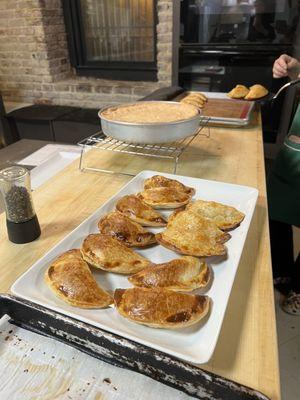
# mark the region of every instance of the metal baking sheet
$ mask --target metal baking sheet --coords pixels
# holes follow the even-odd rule
[[[183,98],[188,94],[197,93],[202,93],[209,99],[223,100],[225,105],[233,104],[237,104],[241,105],[241,110],[240,114],[238,118],[209,115],[205,113],[205,106],[202,110],[203,112],[202,116],[209,117],[209,124],[211,125],[239,127],[248,125],[250,123],[252,111],[256,102],[250,101],[240,100],[236,100],[228,98],[227,93],[211,92],[186,91],[178,96],[173,100],[179,101]]]
[[[145,375],[159,382],[183,392],[194,398],[206,400],[268,400],[269,398],[260,392],[206,371],[161,352],[98,328],[28,301],[4,293],[0,298],[0,318],[4,315],[8,315],[13,323],[26,329],[58,340],[107,363]],[[137,380],[133,378],[132,382],[136,385]]]

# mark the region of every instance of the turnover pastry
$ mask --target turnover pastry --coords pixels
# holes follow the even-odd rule
[[[210,220],[216,224],[220,229],[225,231],[235,229],[243,220],[245,216],[242,212],[238,211],[236,208],[219,203],[212,201],[208,201],[198,200],[194,202],[187,205],[186,210],[196,213],[201,216]]]
[[[164,177],[164,176],[159,175],[155,175],[150,178],[146,179],[144,182],[144,189],[150,189],[160,187],[169,187],[178,190],[183,191],[183,192],[192,196],[195,194],[195,189],[187,186],[176,180]]]
[[[245,96],[246,101],[247,100],[254,100],[259,99],[267,95],[268,94],[268,90],[263,86],[259,84],[256,84],[252,86],[251,85],[249,93]]]
[[[207,101],[207,97],[203,94],[200,92],[194,92],[188,94],[182,99],[180,101],[181,103],[190,104],[191,104],[199,108],[203,108],[205,104]]]
[[[81,257],[80,250],[74,249],[66,252],[59,256],[47,269],[45,275],[45,282],[50,288],[59,298],[73,306],[84,308],[103,308],[113,303],[112,297],[101,288],[98,285],[87,264]]]
[[[127,274],[138,272],[148,266],[151,262],[146,259],[132,250],[116,239],[108,235],[96,234],[90,234],[85,239],[82,245],[81,251],[83,259],[93,266],[104,270],[116,273]]]
[[[114,300],[117,311],[124,317],[133,322],[146,325],[155,328],[164,328],[175,329],[187,327],[197,323],[208,313],[210,306],[210,298],[206,296],[194,295],[174,292],[166,289],[149,288],[131,288],[129,289],[116,289],[114,295]]]
[[[120,212],[128,217],[132,220],[144,226],[159,227],[165,226],[166,222],[165,218],[151,207],[145,203],[138,197],[135,195],[126,195],[119,200],[116,205],[116,209]]]
[[[123,214],[117,211],[118,212],[112,212],[106,215],[98,221],[98,226],[100,233],[112,236],[122,242],[127,246],[132,247],[142,247],[147,246],[151,244],[156,243],[155,235],[152,233],[146,230],[139,224],[135,222]]]
[[[245,97],[249,93],[249,89],[246,86],[242,85],[236,85],[236,87],[231,90],[228,94],[229,97],[236,99],[241,99]]]
[[[203,108],[206,102],[201,99],[199,99],[187,96],[188,97],[186,97],[180,101],[181,103],[190,104],[194,106],[199,108]]]
[[[226,254],[226,248],[223,243],[230,239],[230,234],[222,231],[212,222],[195,213],[183,210],[172,214],[169,218],[166,230],[156,235],[157,241],[162,245],[181,254],[202,257],[217,255],[222,255]]]
[[[128,278],[128,279],[134,286],[143,287],[156,287],[180,291],[191,291],[206,286],[210,279],[210,271],[208,265],[204,262],[200,261],[198,258],[189,256],[184,256],[180,258],[172,260],[163,264],[152,265]]]
[[[184,192],[175,188],[169,187],[153,187],[155,188],[148,189],[141,192],[137,195],[141,200],[150,206],[156,209],[167,209],[178,208],[183,206],[187,204],[191,199],[191,195]]]

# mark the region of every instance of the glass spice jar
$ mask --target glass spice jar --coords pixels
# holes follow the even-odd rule
[[[41,232],[38,220],[34,208],[31,193],[31,185],[29,172],[26,168],[19,166],[11,166],[0,171],[0,189],[4,202],[6,217],[6,221],[9,240],[15,243],[25,243],[33,241],[40,236]]]

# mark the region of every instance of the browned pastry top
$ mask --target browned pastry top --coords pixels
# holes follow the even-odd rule
[[[185,291],[190,291],[207,285],[210,279],[210,271],[208,266],[205,262],[201,262],[197,257],[185,256],[178,259],[171,260],[171,261],[155,265],[152,265],[137,273],[127,279],[135,286],[142,287],[157,287],[166,288],[170,290]]]
[[[146,102],[141,102],[130,104],[128,104],[112,107],[102,111],[100,115],[108,120],[121,122],[136,123],[161,123],[174,122],[191,118],[198,115],[198,109],[192,105],[174,102],[169,102],[150,101]]]
[[[219,228],[226,231],[228,230],[235,229],[243,220],[245,216],[244,214],[233,207],[212,201],[198,200],[194,202],[187,205],[186,210],[196,213],[201,216],[210,220],[216,224]]]
[[[267,95],[268,94],[268,90],[263,86],[259,84],[256,84],[252,86],[251,85],[249,93],[245,96],[246,101],[247,100],[254,100],[259,99]]]
[[[81,251],[82,253],[83,259],[93,266],[111,272],[129,274],[137,272],[147,267],[150,263],[148,260],[124,245],[116,239],[108,235],[96,234],[90,234],[85,239],[82,245]]]
[[[59,256],[48,268],[45,275],[45,280],[47,284],[53,291],[53,292],[63,300],[74,306],[86,308],[99,308],[106,307],[113,302],[111,296],[99,287],[90,270],[86,262],[82,259],[80,250],[74,249],[66,252]]]
[[[172,291],[165,289],[149,288],[132,288],[128,289],[116,289],[114,296],[115,306],[120,314],[126,318],[134,322],[147,325],[156,328],[168,328],[172,329],[183,328],[195,324],[208,313],[210,300],[207,296],[185,294]]]
[[[161,187],[168,187],[182,191],[186,193],[186,194],[193,195],[195,194],[195,189],[190,187],[185,186],[185,185],[178,181],[173,179],[167,178],[163,176],[159,175],[155,175],[150,178],[149,178],[144,181],[144,189],[149,189]]]
[[[135,222],[120,212],[116,211],[117,212],[112,212],[102,217],[98,223],[98,226],[100,233],[109,235],[114,237],[128,246],[141,247],[147,246],[151,244],[156,243],[155,235],[153,233],[146,230],[139,224]]]
[[[118,200],[116,205],[116,209],[127,216],[131,219],[145,226],[166,226],[166,221],[163,216],[154,210],[150,206],[143,202],[140,198],[135,195],[127,195]]]
[[[172,214],[169,218],[166,230],[156,235],[157,241],[164,246],[182,254],[203,257],[215,255],[222,255],[226,254],[226,247],[222,244],[230,238],[230,234],[223,232],[213,223],[207,219],[202,217],[195,213],[183,210]]]
[[[137,195],[140,198],[147,204],[155,208],[177,208],[187,204],[190,200],[191,196],[183,191],[170,187],[153,187],[155,188],[148,189],[141,192]]]
[[[228,94],[228,96],[235,99],[239,99],[243,98],[249,93],[249,89],[246,86],[242,85],[236,85],[236,87],[231,90]]]

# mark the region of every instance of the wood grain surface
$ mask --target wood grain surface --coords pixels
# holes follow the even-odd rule
[[[210,362],[201,367],[261,391],[274,400],[280,399],[277,342],[269,238],[262,136],[260,119],[255,117],[251,125],[243,128],[210,128],[210,137],[199,136],[182,156],[179,163],[178,174],[256,187],[259,191],[258,201],[233,287],[224,321],[215,352]],[[45,183],[33,193],[34,202],[41,226],[42,234],[38,240],[24,245],[17,245],[8,241],[6,232],[5,215],[0,215],[0,291],[8,291],[13,282],[33,263],[100,206],[131,178],[126,176],[101,173],[80,173],[77,160]],[[138,172],[145,169],[172,172],[172,164],[165,161],[106,152],[94,151],[86,155],[86,160],[92,165],[97,165],[102,168],[108,167],[123,171]]]

